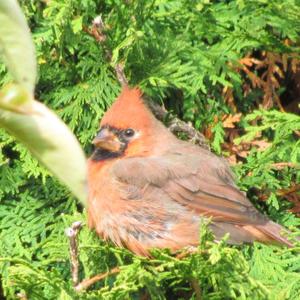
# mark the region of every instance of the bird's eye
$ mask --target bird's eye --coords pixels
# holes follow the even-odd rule
[[[124,129],[123,134],[125,138],[129,138],[133,136],[135,133],[133,129],[130,128],[125,130]]]

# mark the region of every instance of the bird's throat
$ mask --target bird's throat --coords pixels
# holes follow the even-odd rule
[[[108,160],[116,158],[119,158],[123,156],[124,155],[124,151],[113,152],[105,149],[100,148],[96,148],[91,157],[91,160],[94,161],[101,161]]]

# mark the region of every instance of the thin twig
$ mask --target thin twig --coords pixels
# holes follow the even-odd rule
[[[128,84],[128,82],[125,75],[124,70],[124,66],[122,64],[118,63],[115,66],[115,70],[119,83],[120,81],[121,86],[127,86]]]
[[[198,282],[195,278],[192,278],[190,281],[192,287],[195,293],[195,299],[198,300],[202,300],[202,292],[200,286]]]
[[[295,130],[294,133],[298,136],[296,137],[300,137],[300,131],[299,130]]]
[[[71,272],[73,284],[75,286],[78,284],[79,280],[79,266],[78,251],[77,236],[81,228],[82,224],[80,221],[79,221],[72,223],[71,227],[67,228],[65,231],[66,236],[69,238],[69,244],[70,248],[69,250],[70,254],[71,268]]]
[[[281,189],[276,192],[278,194],[276,195],[283,196],[287,195],[293,193],[294,193],[298,191],[300,191],[300,184],[295,184],[297,185],[294,185],[287,189]]]
[[[84,27],[83,30],[95,38],[95,39],[98,43],[102,44],[105,51],[105,53],[109,61],[111,61],[112,57],[112,55],[111,51],[106,48],[104,42],[106,41],[107,37],[104,31],[105,31],[105,25],[103,21],[101,16],[100,15],[96,17],[95,17],[92,23],[92,25],[91,29]],[[114,67],[119,83],[123,86],[127,86],[128,84],[124,71],[124,67],[121,63],[117,63]]]
[[[198,248],[194,246],[188,246],[190,247],[186,247],[175,256],[177,260],[178,258],[179,260],[191,255],[192,254],[199,253],[199,254],[205,253]]]
[[[208,150],[210,149],[208,144],[204,135],[197,130],[189,123],[187,123],[181,120],[175,116],[171,114],[163,107],[153,102],[148,99],[145,100],[147,100],[147,104],[150,109],[156,117],[158,119],[162,121],[166,119],[171,119],[168,123],[168,127],[171,132],[175,134],[182,133],[186,134],[189,140],[193,143],[198,145],[203,148]]]
[[[179,252],[175,257],[178,259],[182,259],[187,257],[193,254],[207,254],[209,253],[205,250],[200,250],[199,248],[192,246],[184,248],[184,250]]]
[[[80,292],[87,289],[89,287],[95,283],[107,277],[108,276],[119,273],[120,271],[121,270],[117,267],[114,268],[107,272],[96,275],[90,278],[84,280],[75,286],[75,290],[78,292]]]
[[[204,135],[195,129],[192,125],[181,120],[176,117],[174,117],[170,123],[169,128],[169,130],[175,134],[180,133],[186,133],[189,139],[192,143],[196,144],[205,149],[210,150],[210,148]]]
[[[168,115],[171,120],[169,124],[169,129],[173,134],[183,133],[187,135],[190,141],[196,144],[205,149],[209,150],[209,147],[205,138],[203,134],[196,130],[192,125],[185,122],[172,115],[169,114],[167,110],[152,101],[147,100],[147,104],[156,117],[161,121],[165,120]],[[111,61],[112,57],[111,51],[106,48],[105,41],[108,39],[104,32],[106,27],[101,17],[102,16],[97,16],[93,21],[91,29],[84,27],[83,30],[95,38],[96,41],[103,46],[108,60]],[[124,72],[124,67],[122,63],[118,63],[114,65],[114,69],[119,82],[123,86],[128,86],[128,81]]]

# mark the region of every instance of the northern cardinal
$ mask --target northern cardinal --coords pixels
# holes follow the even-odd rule
[[[102,238],[110,240],[119,246],[126,247],[138,255],[149,255],[149,250],[154,247],[169,248],[174,251],[186,246],[198,245],[200,224],[206,218],[211,217],[211,222],[209,226],[215,235],[217,240],[230,233],[229,242],[235,244],[257,241],[266,242],[277,242],[292,246],[290,242],[280,234],[284,227],[271,221],[257,210],[235,184],[231,171],[225,160],[200,147],[178,139],[160,122],[156,119],[144,103],[139,89],[125,87],[121,94],[102,118],[99,131],[93,142],[95,149],[88,162],[89,178],[88,223]]]

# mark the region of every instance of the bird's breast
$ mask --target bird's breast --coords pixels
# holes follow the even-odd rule
[[[137,254],[147,255],[149,249],[155,247],[168,247],[172,249],[178,249],[184,246],[189,245],[196,244],[198,239],[199,218],[183,206],[174,202],[158,187],[154,187],[134,190],[122,189],[122,184],[116,180],[112,173],[113,164],[92,165],[89,168],[89,183],[88,216],[89,226],[95,229],[98,234],[105,239],[109,239],[119,246],[124,246],[130,249]],[[128,197],[128,192],[132,197]]]

